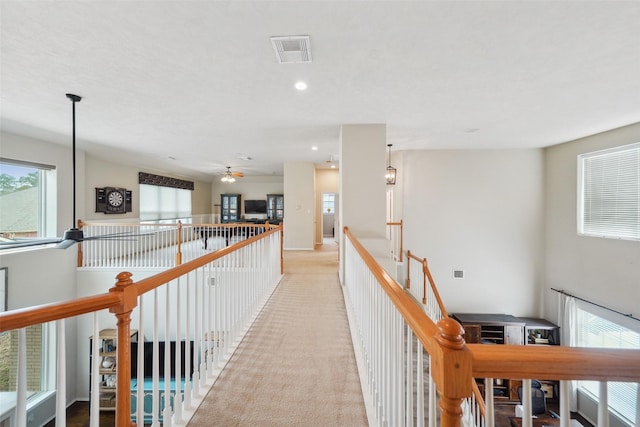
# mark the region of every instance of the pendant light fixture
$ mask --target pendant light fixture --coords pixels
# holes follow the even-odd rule
[[[386,172],[385,176],[387,185],[395,185],[396,181],[396,177],[397,169],[391,166],[390,162],[391,148],[392,144],[387,144],[388,149],[387,164]]]

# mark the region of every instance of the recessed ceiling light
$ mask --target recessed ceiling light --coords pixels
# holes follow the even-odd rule
[[[295,88],[300,91],[303,91],[307,89],[307,85],[306,83],[302,81],[299,81],[294,84]]]
[[[310,148],[314,151],[317,151],[318,150],[318,146],[313,146]]]

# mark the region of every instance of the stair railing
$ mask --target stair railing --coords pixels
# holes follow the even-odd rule
[[[93,315],[93,338],[98,336],[100,318],[106,309],[115,316],[117,328],[116,427],[133,426],[132,419],[150,418],[149,423],[171,425],[172,420],[179,424],[188,420],[222,366],[229,358],[233,349],[268,298],[282,276],[282,226],[279,226],[150,277],[134,283],[130,272],[118,273],[116,284],[108,292],[88,297],[0,313],[0,332],[18,331],[18,371],[16,395],[15,427],[25,427],[27,423],[26,408],[26,327],[55,321],[58,329],[57,354],[56,418],[64,425],[66,414],[65,370],[67,361],[64,356],[65,341],[64,326],[66,320],[89,314]],[[188,352],[183,367],[177,350],[174,371],[177,377],[184,373],[186,384],[182,387],[173,384],[169,357],[165,358],[164,390],[158,389],[158,352],[153,353],[153,414],[147,414],[143,409],[145,397],[140,391],[143,367],[139,352],[137,367],[137,394],[132,393],[131,361],[132,344],[131,327],[133,310],[138,312],[137,325],[142,337],[148,332],[155,347],[164,328],[165,341],[194,342],[194,354],[190,358]],[[91,427],[99,425],[99,390],[95,387],[91,392]],[[154,312],[151,324],[144,320],[143,307]],[[158,307],[158,292],[164,290],[165,307]],[[164,410],[158,397],[164,391]],[[162,310],[164,325],[160,322],[157,313]],[[137,410],[132,412],[132,402],[136,402]],[[99,375],[98,369],[94,369],[92,375]],[[149,296],[143,305],[142,298]]]
[[[405,291],[374,259],[345,226],[345,245],[343,285],[361,379],[364,385],[365,397],[374,425],[401,425],[408,419],[413,419],[417,410],[407,413],[407,386],[415,382],[406,376],[407,352],[404,345],[416,337],[430,361],[430,373],[436,386],[440,425],[447,427],[461,425],[463,414],[462,405],[472,394],[472,382],[474,378],[512,378],[561,380],[561,389],[568,380],[580,380],[640,382],[640,350],[588,348],[557,346],[530,346],[465,344],[463,327],[452,318],[445,318],[435,324]],[[570,416],[567,405],[561,405],[561,422],[568,424]],[[424,406],[432,396],[417,396],[413,408]],[[524,416],[523,425],[531,425],[531,417]],[[436,422],[429,417],[428,422]]]
[[[92,238],[78,244],[78,267],[125,269],[130,268],[170,268],[199,257],[216,250],[276,227],[272,224],[234,223],[213,224],[185,222],[184,221],[155,223],[93,222],[78,221],[78,228],[82,229],[85,237]],[[92,239],[99,236],[105,236],[105,238]]]

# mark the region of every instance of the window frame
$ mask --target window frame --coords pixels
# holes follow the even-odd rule
[[[38,171],[37,217],[36,234],[36,238],[56,237],[57,229],[57,179],[56,166],[33,162],[0,157],[0,164],[23,168],[34,169]]]
[[[631,318],[626,318],[621,315],[606,309],[590,303],[576,300],[576,323],[573,329],[576,339],[575,346],[580,347],[611,348],[634,348],[627,346],[623,347],[615,346],[599,346],[591,342],[585,342],[581,340],[583,330],[581,322],[583,318],[581,311],[602,320],[602,323],[611,324],[618,326],[622,329],[626,329],[630,333],[638,335],[637,349],[640,349],[640,324]],[[624,402],[617,402],[615,396],[625,394],[620,392],[626,387],[640,387],[637,383],[630,383],[608,382],[609,411],[622,421],[632,427],[638,410],[638,390],[631,394],[631,399],[636,398],[636,414],[631,414],[631,419],[622,413],[627,410],[618,407],[616,403],[624,405]],[[576,381],[578,391],[596,402],[598,401],[598,390],[597,381]]]
[[[640,187],[640,166],[636,167],[635,172],[638,178],[635,184],[633,177],[622,183],[616,182],[625,186],[611,184],[613,188],[606,195],[590,188],[601,184],[600,188],[611,183],[610,178],[594,177],[598,173],[591,170],[597,167],[602,166],[599,175],[612,174],[618,178],[624,170],[631,171],[629,175],[633,175],[635,169],[616,168],[603,165],[607,160],[616,161],[615,156],[629,152],[627,161],[631,164],[635,161],[636,165],[640,165],[640,142],[625,145],[578,155],[577,216],[577,235],[583,236],[635,241],[640,241],[640,195],[637,191]],[[609,220],[604,219],[591,221],[591,227],[585,220],[587,213],[589,200],[593,200],[600,201],[600,211],[596,211],[593,216],[606,217],[614,217]],[[630,221],[624,220],[625,212],[620,213],[618,207],[621,202],[626,202],[631,206],[636,205],[635,212],[632,206],[627,214],[632,216]],[[598,158],[603,161],[596,165],[587,164]],[[607,205],[603,203],[599,199],[605,198],[609,196]],[[625,190],[632,190],[636,189],[635,195],[631,192],[625,194]],[[618,156],[617,166],[620,166],[620,162],[623,156]],[[633,214],[637,220],[633,223]],[[620,217],[623,217],[623,221],[619,221]],[[587,193],[594,196],[590,198]]]

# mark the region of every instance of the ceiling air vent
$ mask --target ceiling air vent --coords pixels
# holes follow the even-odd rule
[[[277,36],[271,38],[272,45],[276,54],[277,59],[279,63],[308,63],[312,62],[312,59],[310,47],[310,36]]]

